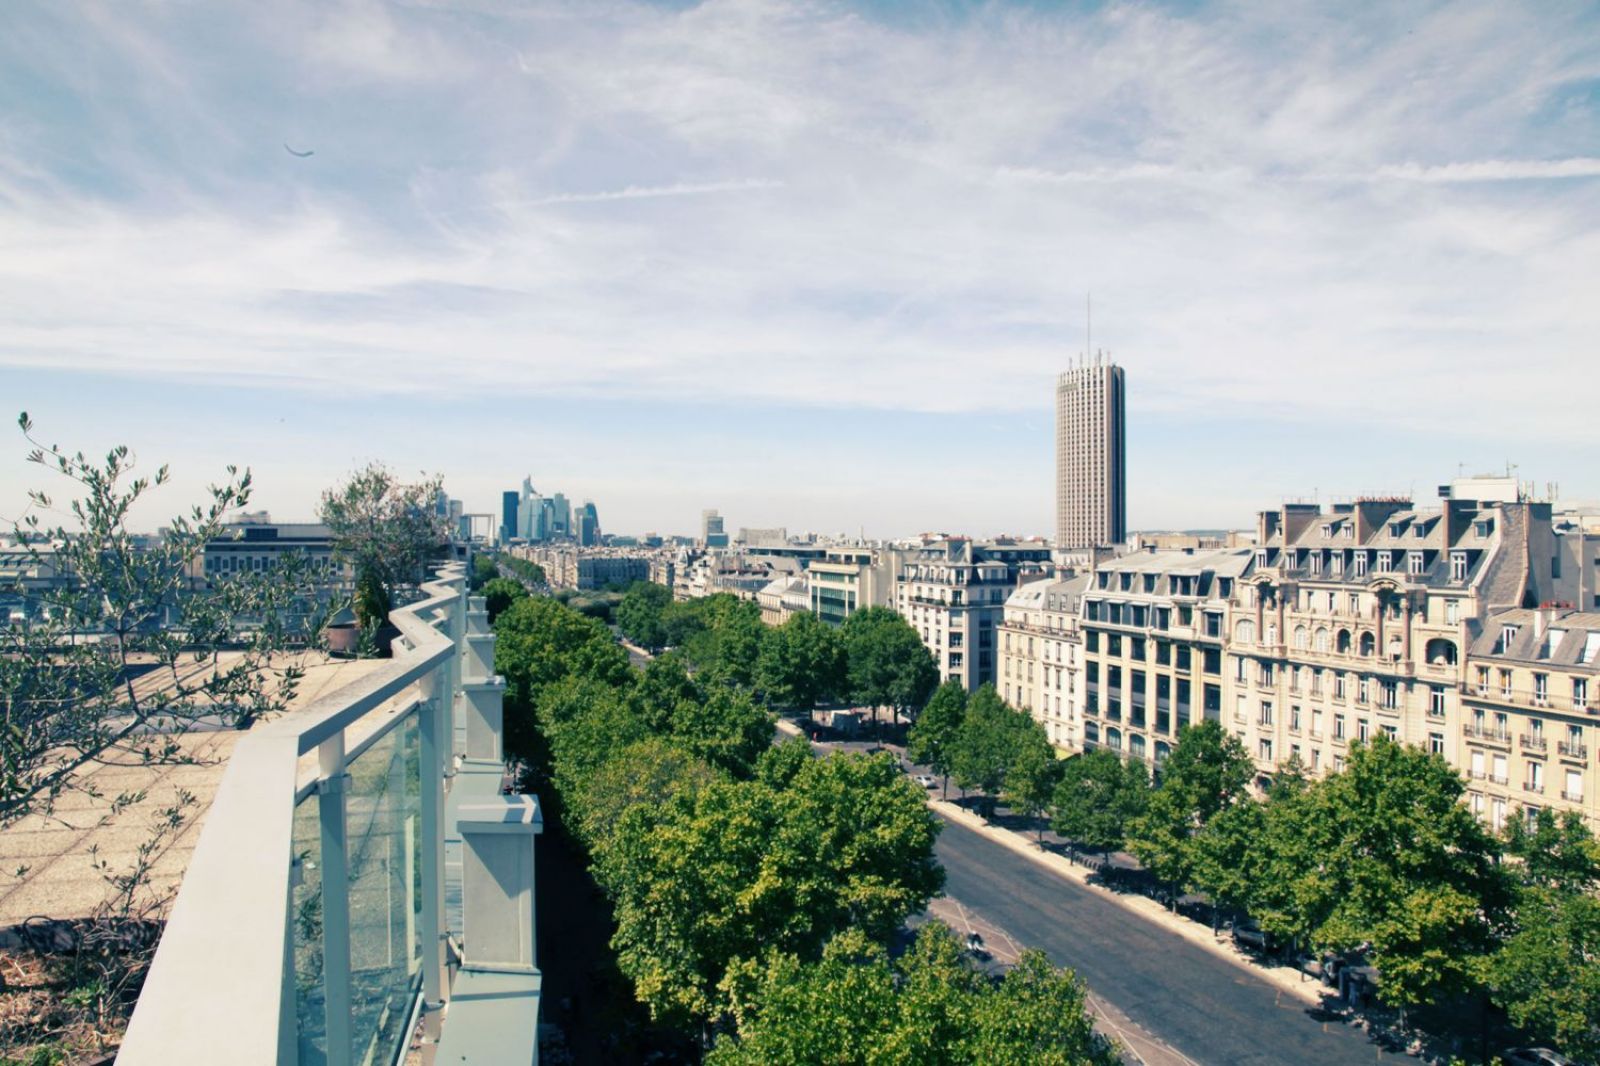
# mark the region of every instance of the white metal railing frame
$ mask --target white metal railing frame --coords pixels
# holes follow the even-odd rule
[[[423,598],[391,613],[400,634],[391,663],[296,712],[257,728],[239,741],[218,788],[117,1059],[131,1066],[182,1062],[295,1063],[298,1051],[291,908],[294,810],[302,789],[297,778],[301,755],[318,752],[317,792],[323,839],[323,932],[329,1066],[350,1063],[350,977],[344,781],[350,760],[418,708],[421,772],[422,993],[431,1039],[437,1041],[438,1019],[447,997],[443,907],[444,785],[454,757],[452,710],[460,679],[468,600],[464,566],[450,563],[422,588]],[[350,751],[345,750],[345,729],[414,685],[417,699]]]

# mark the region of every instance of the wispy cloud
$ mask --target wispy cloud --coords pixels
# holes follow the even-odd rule
[[[706,195],[722,193],[756,191],[783,188],[785,182],[768,179],[744,179],[737,180],[645,186],[630,185],[620,189],[556,194],[540,197],[503,201],[488,206],[495,210],[513,206],[544,206],[570,204],[604,203],[616,201]]]
[[[1503,159],[1449,163],[1427,166],[1411,163],[1380,167],[1377,173],[1380,178],[1429,183],[1462,183],[1568,179],[1600,177],[1600,158],[1579,157],[1555,160],[1523,160]]]

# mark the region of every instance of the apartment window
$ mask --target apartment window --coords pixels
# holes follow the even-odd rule
[[[1436,732],[1430,732],[1428,735],[1428,749],[1431,754],[1440,756],[1444,756],[1444,734]]]
[[[1259,666],[1259,684],[1262,686],[1271,686],[1274,681],[1274,667],[1272,663],[1268,662],[1262,662]]]
[[[1267,738],[1261,738],[1259,742],[1258,749],[1259,758],[1263,761],[1271,762],[1273,758],[1273,745],[1271,740]]]
[[[1335,773],[1343,772],[1345,765],[1345,760],[1342,755],[1336,754],[1333,757],[1333,768]]]
[[[1120,635],[1116,634],[1108,634],[1107,641],[1107,654],[1113,656],[1120,656],[1122,653],[1122,639]]]
[[[1085,636],[1085,646],[1087,652],[1097,653],[1100,649],[1099,632],[1094,630],[1087,630]]]
[[[1490,671],[1488,667],[1480,666],[1476,668],[1476,684],[1477,692],[1480,696],[1484,696],[1488,695],[1490,682]]]
[[[1380,724],[1380,728],[1382,732],[1390,741],[1398,741],[1398,730],[1396,726],[1389,724]]]
[[[1346,738],[1346,717],[1342,714],[1334,714],[1334,738],[1342,740]]]
[[[1247,660],[1241,657],[1234,658],[1235,666],[1235,681],[1243,685],[1248,679],[1248,669]]]
[[[1296,704],[1291,706],[1291,710],[1289,723],[1289,727],[1292,731],[1299,732],[1301,728],[1301,706]]]
[[[1357,694],[1357,702],[1364,704],[1370,701],[1370,678],[1363,676],[1358,679]]]
[[[1321,694],[1323,689],[1322,683],[1323,671],[1319,668],[1312,668],[1311,672],[1310,693],[1315,696]]]
[[[1499,672],[1500,687],[1502,696],[1507,699],[1511,698],[1513,692],[1512,679],[1512,671],[1502,668]]]
[[[1221,650],[1216,648],[1204,648],[1203,653],[1203,670],[1206,674],[1221,675]]]
[[[1459,601],[1451,599],[1446,601],[1445,608],[1445,619],[1447,624],[1456,625],[1459,621]]]
[[[1586,678],[1576,677],[1572,681],[1572,704],[1575,709],[1585,709],[1588,705],[1588,684]]]
[[[1334,698],[1343,701],[1346,697],[1346,675],[1340,673],[1334,675]]]
[[[1584,797],[1583,792],[1583,779],[1581,771],[1575,769],[1567,768],[1564,774],[1565,782],[1562,795],[1564,799],[1573,802],[1582,802]]]
[[[1323,725],[1323,711],[1318,708],[1313,708],[1311,718],[1311,735],[1318,738],[1322,735]]]
[[[1360,614],[1360,594],[1352,592],[1348,594],[1348,612],[1352,614]]]
[[[1443,717],[1446,712],[1446,691],[1444,686],[1430,686],[1429,709],[1429,715],[1436,717]]]
[[[1543,763],[1531,760],[1527,765],[1527,777],[1526,781],[1527,791],[1539,793],[1544,792],[1544,776]]]
[[[1450,552],[1450,578],[1452,582],[1464,582],[1467,574],[1467,552],[1458,550]]]
[[[1179,670],[1189,670],[1192,666],[1192,652],[1189,646],[1181,645],[1177,647],[1176,666]]]
[[[1156,663],[1159,665],[1170,665],[1171,659],[1171,644],[1165,641],[1158,641],[1156,645]]]
[[[1314,771],[1320,768],[1320,763],[1321,749],[1317,748],[1311,748],[1311,769]]]
[[[1492,756],[1490,780],[1497,784],[1503,785],[1509,782],[1508,771],[1508,759],[1506,755],[1501,753],[1497,753]]]
[[[1365,719],[1357,719],[1357,741],[1364,743],[1370,739],[1370,727],[1369,722]]]
[[[1271,726],[1273,723],[1273,704],[1269,701],[1261,701],[1260,706],[1258,724],[1265,726]]]
[[[1548,675],[1543,673],[1535,673],[1533,677],[1534,683],[1534,700],[1537,705],[1544,706],[1548,704]]]
[[[1155,611],[1155,628],[1162,631],[1166,631],[1170,628],[1171,614],[1170,608],[1164,607],[1158,607]]]
[[[1142,661],[1146,659],[1146,642],[1144,638],[1135,637],[1130,639],[1130,657]]]
[[[1387,709],[1396,709],[1398,705],[1398,687],[1395,682],[1386,680],[1381,683],[1382,699],[1382,705]]]

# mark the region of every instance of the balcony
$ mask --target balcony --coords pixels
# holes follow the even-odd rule
[[[1490,783],[1501,786],[1506,786],[1509,782],[1509,778],[1505,775],[1498,775],[1490,774],[1486,778]]]
[[[1462,729],[1464,737],[1508,746],[1510,742],[1510,736],[1508,732],[1490,727],[1468,723],[1463,725]]]
[[[1581,743],[1565,741],[1560,741],[1557,745],[1558,752],[1561,757],[1573,760],[1582,761],[1587,760],[1587,746]]]
[[[534,837],[543,824],[534,796],[500,796],[503,680],[492,675],[494,640],[481,599],[466,596],[462,568],[452,564],[422,589],[424,599],[394,610],[395,654],[381,668],[295,712],[258,726],[239,739],[208,814],[117,1059],[124,1064],[317,1062],[333,1066],[400,1061],[421,1019],[424,1061],[533,1061],[541,996],[533,937]]]
[[[1525,733],[1520,735],[1519,740],[1521,749],[1541,752],[1545,752],[1548,746],[1545,739],[1542,735]]]
[[[1581,803],[1585,800],[1582,792],[1570,792],[1562,790],[1560,795],[1563,800],[1575,803]]]
[[[1543,794],[1545,790],[1544,785],[1540,782],[1525,781],[1522,787],[1525,792],[1536,794]]]

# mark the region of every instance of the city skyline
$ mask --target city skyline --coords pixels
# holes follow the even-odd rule
[[[258,504],[290,519],[309,516],[320,490],[368,459],[440,473],[472,512],[495,512],[502,487],[526,469],[607,504],[608,529],[693,532],[701,509],[718,506],[732,524],[857,531],[1051,532],[1052,411],[1036,398],[1085,349],[1084,294],[1094,291],[1094,339],[1141,383],[1129,400],[1129,528],[1239,526],[1284,495],[1427,491],[1455,474],[1504,468],[1581,500],[1600,496],[1588,403],[1600,381],[1595,243],[1600,200],[1592,9],[1548,4],[1537,21],[1488,4],[1376,10],[951,6],[915,16],[879,5],[550,6],[521,15],[368,5],[289,5],[221,20],[196,9],[31,8],[15,12],[0,49],[0,90],[16,104],[0,127],[0,392],[53,439],[94,452],[119,442],[175,467],[176,488],[155,498],[152,523],[235,461],[257,471]],[[35,477],[17,448],[0,451],[0,510],[16,510]]]

